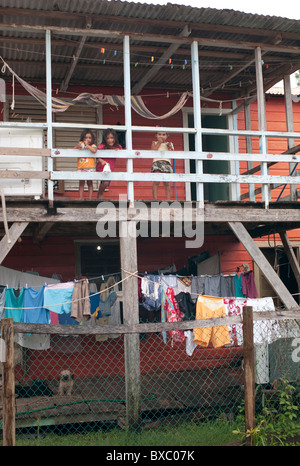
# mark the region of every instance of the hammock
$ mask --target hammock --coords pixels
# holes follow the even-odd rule
[[[183,92],[178,101],[174,107],[168,112],[163,115],[159,116],[154,114],[148,110],[141,96],[131,96],[131,105],[134,111],[144,118],[151,119],[164,119],[170,117],[176,113],[184,106],[191,94],[188,92]],[[96,94],[82,93],[77,96],[72,102],[83,102],[90,106],[96,107],[100,105],[107,104],[117,106],[124,106],[124,102],[125,100],[123,96],[111,95],[113,96],[105,96],[102,94]]]
[[[113,96],[107,96],[100,94],[81,93],[70,102],[66,102],[60,99],[51,96],[52,112],[64,112],[71,106],[77,103],[84,103],[91,107],[97,107],[101,105],[108,104],[114,106],[125,106],[125,100],[123,96],[111,95]],[[151,119],[165,119],[175,114],[184,106],[188,99],[192,94],[188,92],[183,92],[177,103],[170,111],[163,115],[159,116],[154,114],[148,110],[141,96],[131,96],[131,105],[134,111],[144,118]],[[47,106],[47,94],[31,85],[18,76],[0,56],[4,64],[1,70],[3,74],[7,67],[12,74],[13,78],[13,99],[11,107],[13,110],[15,105],[14,98],[14,78],[16,78],[23,87],[46,108]]]

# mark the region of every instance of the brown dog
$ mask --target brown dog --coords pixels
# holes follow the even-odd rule
[[[74,377],[69,370],[63,370],[60,375],[60,378],[58,392],[60,396],[66,395],[69,396],[71,395],[74,383],[73,378],[74,380]]]

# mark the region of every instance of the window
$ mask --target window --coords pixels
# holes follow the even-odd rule
[[[120,273],[121,269],[120,262],[120,245],[119,240],[95,240],[75,242],[76,246],[76,276],[85,276],[89,279],[99,277],[99,282],[101,281],[101,277],[111,274]]]

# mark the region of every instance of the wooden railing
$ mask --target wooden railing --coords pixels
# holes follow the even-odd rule
[[[282,154],[267,154],[191,151],[160,152],[160,155],[169,158],[186,161],[195,160],[198,166],[195,173],[149,173],[133,171],[132,167],[135,160],[144,159],[152,159],[157,157],[157,152],[149,150],[126,150],[118,151],[117,158],[127,160],[126,171],[109,173],[93,172],[83,173],[79,171],[60,171],[54,170],[54,160],[60,158],[78,158],[78,149],[62,149],[58,148],[48,149],[14,148],[0,148],[0,154],[4,156],[33,156],[45,157],[48,161],[44,165],[47,169],[40,171],[0,170],[0,179],[42,179],[48,181],[48,199],[50,203],[54,201],[54,182],[61,180],[67,181],[82,180],[101,180],[124,181],[128,183],[128,199],[134,201],[134,182],[146,182],[161,181],[180,183],[195,183],[197,187],[197,200],[204,199],[204,185],[210,183],[217,183],[228,184],[230,188],[229,200],[237,201],[247,199],[256,201],[255,194],[261,194],[261,198],[267,209],[271,199],[270,191],[280,186],[291,186],[300,184],[299,171],[290,172],[291,163],[295,167],[300,161],[300,144]],[[203,161],[227,161],[230,173],[219,174],[209,173],[203,173]],[[208,134],[239,136],[261,136],[261,131],[208,130],[202,128],[201,133]],[[285,168],[289,175],[274,175],[269,172],[270,167],[278,163],[283,164],[280,168]],[[250,162],[259,164],[248,171],[242,171],[241,166],[242,162],[246,163]],[[275,132],[264,132],[264,136],[281,137],[287,137],[287,133]],[[254,199],[247,191],[247,185],[260,185],[255,189]],[[106,150],[104,158],[116,158],[116,152]],[[100,151],[94,155],[89,152],[88,157],[100,158]],[[289,137],[300,138],[300,133],[289,133]],[[81,151],[80,155],[85,155]]]

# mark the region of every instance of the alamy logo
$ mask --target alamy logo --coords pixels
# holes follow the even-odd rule
[[[191,202],[182,202],[176,201],[169,203],[165,201],[159,202],[157,201],[151,202],[149,206],[142,201],[138,201],[134,202],[134,207],[128,207],[128,201],[120,197],[118,207],[113,203],[108,201],[100,202],[97,207],[96,214],[100,217],[97,223],[96,230],[98,236],[102,238],[109,237],[114,238],[118,236],[118,222],[135,222],[136,229],[128,228],[123,232],[119,232],[119,236],[126,237],[132,235],[136,237],[183,237],[191,239],[185,241],[185,248],[198,248],[202,246],[204,241],[204,208],[197,206]]]
[[[298,363],[300,362],[300,338],[296,338],[291,342],[292,347],[296,347],[297,348],[292,351],[292,360],[293,362]]]

